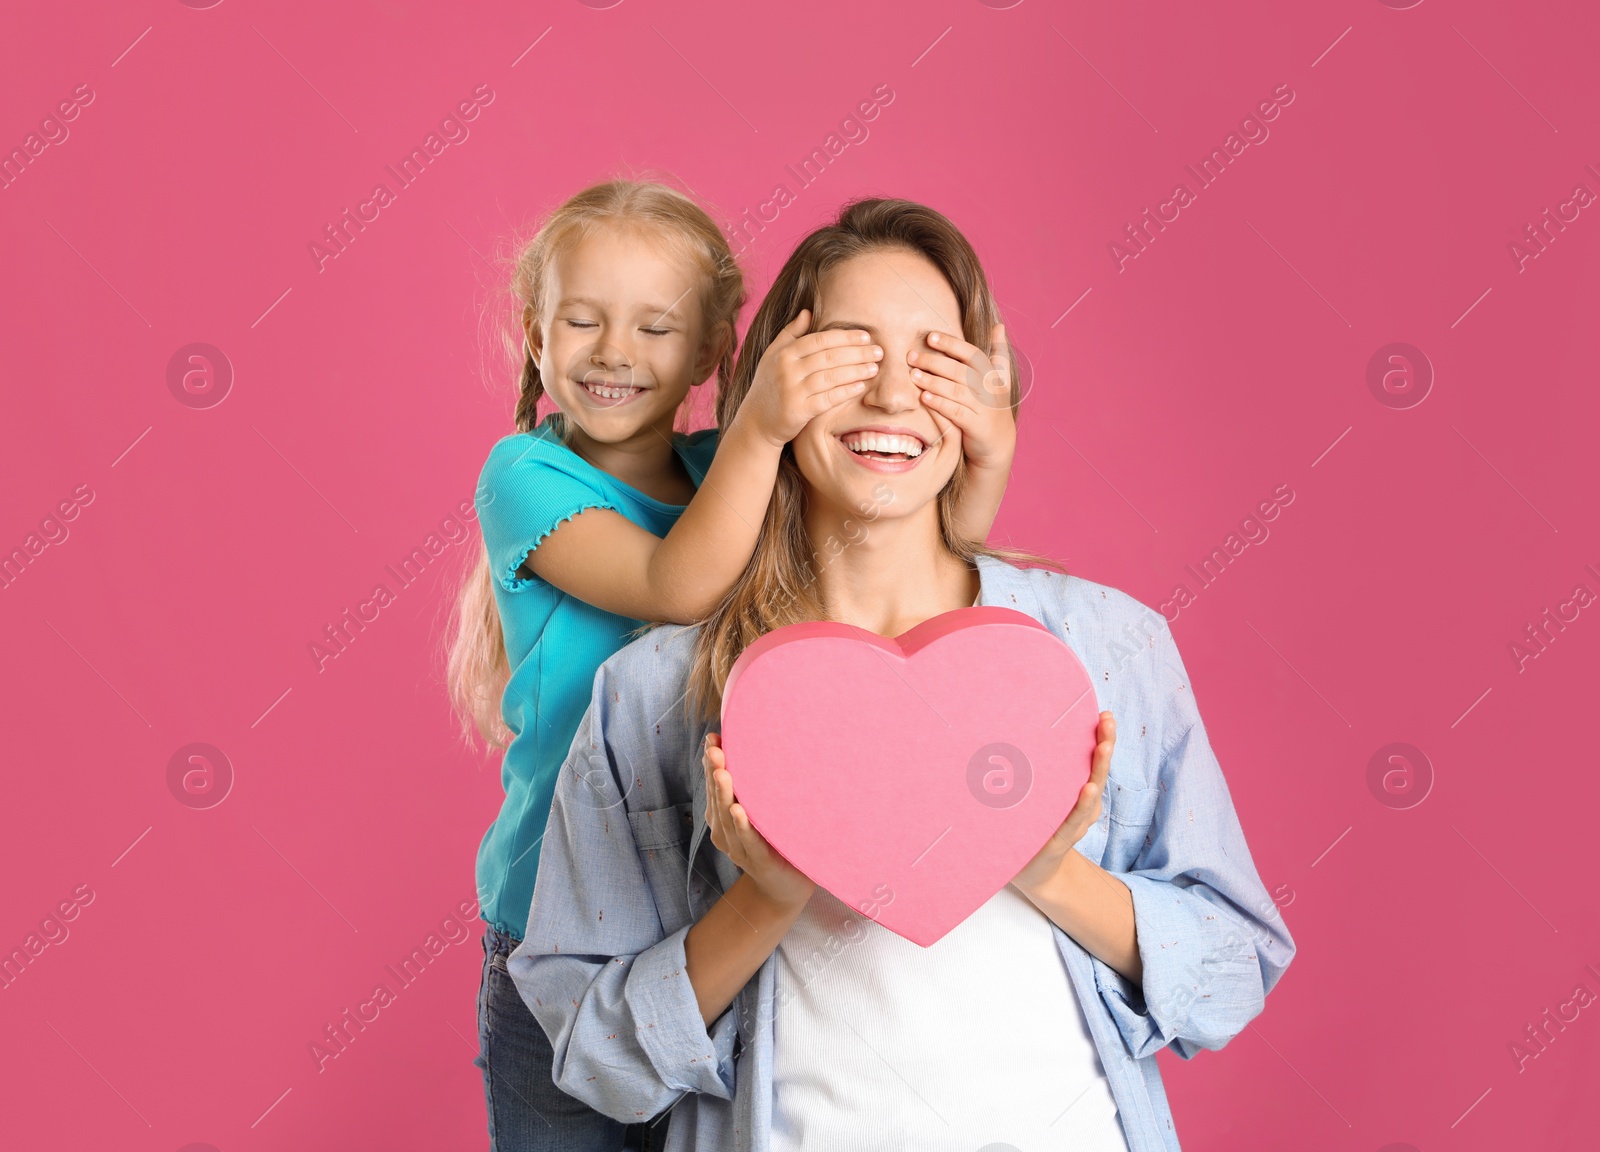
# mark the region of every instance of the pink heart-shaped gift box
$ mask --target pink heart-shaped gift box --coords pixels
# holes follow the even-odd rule
[[[846,904],[920,946],[935,943],[1002,888],[1030,861],[1070,812],[1089,773],[1099,711],[1091,679],[1076,655],[1042,623],[1013,609],[978,605],[941,614],[892,639],[836,622],[807,622],[773,630],[745,649],[730,671],[723,696],[721,737],[736,795],[755,828],[794,866]]]

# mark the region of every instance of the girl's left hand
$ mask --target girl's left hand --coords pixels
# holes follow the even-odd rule
[[[1098,820],[1102,810],[1102,800],[1115,741],[1115,720],[1111,711],[1100,712],[1089,778],[1081,790],[1075,806],[1047,843],[1011,882],[1025,893],[1046,883],[1053,878],[1066,855]]]
[[[952,425],[960,430],[968,466],[982,470],[994,469],[1009,472],[1016,444],[1016,424],[1010,405],[1012,382],[1004,325],[996,323],[991,330],[991,346],[987,353],[957,336],[941,332],[928,333],[927,347],[914,349],[907,354],[913,382],[921,387],[923,403],[934,412],[942,434],[948,435]]]

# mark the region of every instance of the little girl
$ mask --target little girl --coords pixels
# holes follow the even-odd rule
[[[693,623],[709,616],[750,563],[786,446],[811,419],[858,395],[878,372],[883,351],[864,330],[841,326],[811,333],[811,313],[803,311],[767,346],[738,413],[721,428],[679,433],[673,421],[691,390],[716,373],[719,397],[731,377],[744,282],[728,244],[710,217],[688,197],[658,183],[615,180],[579,192],[552,213],[517,258],[512,285],[525,342],[515,432],[492,446],[475,495],[485,548],[460,594],[448,675],[451,697],[467,732],[503,748],[504,804],[480,844],[476,871],[486,953],[479,999],[480,1054],[493,1150],[657,1147],[667,1124],[622,1126],[553,1086],[551,1043],[507,974],[506,961],[525,933],[545,829],[560,769],[588,704],[596,670],[647,622]],[[968,538],[986,537],[1003,494],[1016,441],[1010,397],[1013,368],[1001,325],[993,326],[989,354],[961,338],[961,317],[954,316],[905,355],[942,439],[956,432],[966,478],[954,515]],[[922,443],[881,430],[863,451],[884,461],[905,461],[923,451]],[[547,395],[558,410],[536,422],[537,403]]]

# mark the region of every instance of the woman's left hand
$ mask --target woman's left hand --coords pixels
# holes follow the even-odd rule
[[[1081,790],[1074,808],[1045,845],[1011,882],[1024,893],[1042,886],[1054,877],[1067,854],[1098,820],[1102,810],[1102,800],[1115,741],[1115,720],[1111,711],[1100,712],[1089,778]]]
[[[1011,362],[1003,324],[993,325],[989,352],[944,331],[929,333],[926,347],[913,349],[907,355],[913,382],[922,389],[922,401],[935,415],[942,434],[948,435],[950,424],[961,431],[964,454],[971,468],[1009,472],[1016,443],[1016,423],[1011,408]]]

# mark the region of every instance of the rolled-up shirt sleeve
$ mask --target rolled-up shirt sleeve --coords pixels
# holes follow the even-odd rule
[[[685,968],[684,942],[687,926],[665,933],[628,817],[613,741],[622,741],[629,770],[654,771],[650,739],[627,731],[632,710],[613,709],[607,665],[597,675],[591,702],[561,771],[545,833],[526,937],[508,959],[507,968],[523,999],[550,1039],[554,1050],[553,1079],[559,1088],[613,1119],[628,1123],[659,1114],[688,1091],[732,1099],[735,1017],[725,1012],[708,1034]]]
[[[1095,958],[1096,985],[1134,1059],[1139,1060],[1169,1045],[1184,1059],[1224,1045],[1262,1011],[1265,996],[1282,975],[1294,953],[1295,945],[1274,902],[1258,876],[1225,780],[1201,720],[1188,677],[1168,629],[1158,644],[1162,657],[1158,679],[1163,737],[1154,817],[1144,844],[1128,871],[1115,874],[1131,890],[1143,976],[1138,986]]]

